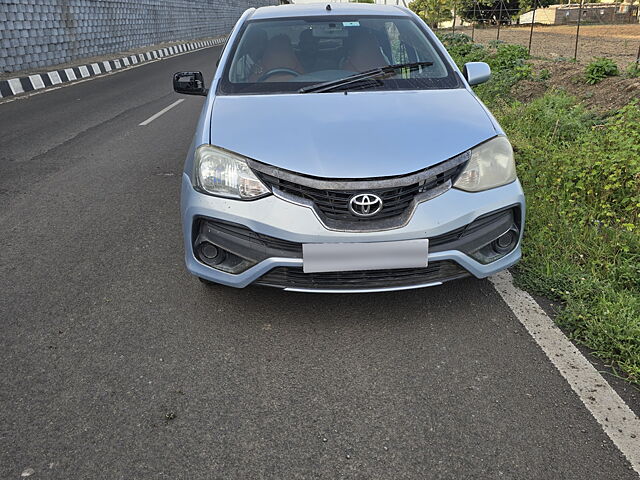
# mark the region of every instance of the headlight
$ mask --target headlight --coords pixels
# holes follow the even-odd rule
[[[253,199],[270,193],[266,186],[256,177],[248,166],[244,157],[211,145],[201,145],[195,151],[195,180],[198,187],[205,192],[215,195],[232,198],[243,199]]]
[[[483,191],[513,182],[516,178],[516,171],[513,156],[513,151],[510,143],[505,136],[499,136],[474,148],[471,152],[471,157],[467,165],[456,181],[453,187],[472,192]]]

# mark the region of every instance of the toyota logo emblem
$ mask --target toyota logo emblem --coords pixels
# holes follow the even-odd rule
[[[383,204],[382,199],[378,196],[374,194],[358,194],[351,197],[348,205],[351,212],[355,215],[361,217],[369,217],[374,215],[381,211]]]

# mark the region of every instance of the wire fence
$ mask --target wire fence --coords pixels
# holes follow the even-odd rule
[[[574,59],[581,62],[587,62],[596,57],[604,57],[612,59],[622,67],[634,62],[640,63],[640,37],[639,8],[638,4],[622,3],[588,3],[584,2],[543,7],[535,1],[530,10],[524,12],[520,9],[508,8],[504,1],[496,2],[489,7],[478,1],[470,8],[468,4],[462,16],[454,3],[451,12],[451,20],[433,22],[432,26],[440,33],[464,33],[472,37],[474,41],[485,44],[500,42],[519,44],[525,46],[533,56],[554,59]],[[425,18],[429,19],[429,15],[433,16],[433,12],[425,12]]]

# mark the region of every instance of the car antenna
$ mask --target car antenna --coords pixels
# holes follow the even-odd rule
[[[326,6],[326,10],[329,11],[333,10],[332,9],[330,4],[327,4]]]

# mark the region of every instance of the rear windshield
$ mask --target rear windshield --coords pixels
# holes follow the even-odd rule
[[[321,82],[336,80],[361,72],[388,65],[412,62],[432,62],[431,66],[412,71],[402,70],[382,81],[375,89],[392,90],[461,88],[461,81],[441,53],[418,24],[412,18],[376,16],[362,17],[350,16],[313,17],[249,21],[243,28],[232,48],[231,61],[227,62],[218,93],[228,94],[283,93],[296,91],[300,88]]]

